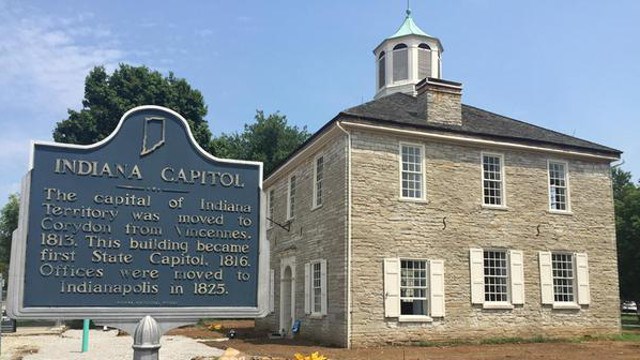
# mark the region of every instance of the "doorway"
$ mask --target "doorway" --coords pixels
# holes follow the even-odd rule
[[[295,265],[295,259],[291,256],[290,258],[281,259],[280,295],[280,324],[279,328],[281,335],[291,337],[291,331],[295,318],[295,277],[294,273]]]

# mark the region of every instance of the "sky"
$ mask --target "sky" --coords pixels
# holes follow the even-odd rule
[[[68,109],[80,110],[86,76],[94,66],[103,65],[110,72],[120,64],[143,65],[167,75],[170,70],[202,92],[209,110],[206,119],[214,135],[242,131],[244,124],[252,122],[257,109],[284,114],[290,123],[314,132],[342,110],[371,100],[375,92],[375,61],[372,50],[402,24],[408,2],[402,0],[298,1],[214,0],[168,1],[0,0],[0,207],[6,203],[8,194],[19,191],[19,185],[28,168],[31,140],[49,140],[56,123],[66,118]],[[464,103],[624,151],[622,169],[632,172],[635,182],[640,178],[640,113],[633,106],[640,104],[640,47],[637,42],[640,35],[640,1],[634,0],[420,0],[410,2],[414,20],[423,31],[440,39],[443,45],[443,79],[462,82]]]

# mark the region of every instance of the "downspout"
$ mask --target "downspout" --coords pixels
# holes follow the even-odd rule
[[[352,329],[352,311],[351,288],[352,284],[351,279],[352,268],[351,270],[352,246],[352,236],[351,215],[352,201],[351,192],[352,188],[351,177],[351,134],[342,127],[340,121],[336,122],[337,129],[339,129],[347,135],[347,150],[346,154],[347,158],[347,197],[346,201],[347,217],[347,268],[346,272],[347,286],[347,349],[352,347],[351,335]]]

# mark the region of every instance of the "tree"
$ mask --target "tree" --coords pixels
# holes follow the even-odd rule
[[[123,114],[135,106],[148,105],[158,105],[170,108],[186,118],[197,141],[206,150],[212,137],[204,117],[207,113],[207,107],[200,91],[194,89],[183,79],[176,78],[172,72],[166,77],[156,71],[152,71],[143,65],[137,67],[121,64],[110,76],[102,66],[95,67],[85,79],[85,86],[83,108],[79,111],[68,109],[68,119],[58,122],[53,134],[54,140],[58,142],[80,144],[92,144],[106,137],[114,130]]]
[[[631,174],[615,167],[612,172],[616,225],[616,229],[619,275],[621,297],[624,299],[631,299],[640,300],[640,187],[632,183],[631,178]]]
[[[286,117],[278,112],[265,116],[263,110],[257,110],[254,124],[245,124],[243,133],[223,134],[212,141],[210,149],[215,156],[226,158],[259,161],[264,162],[264,172],[265,176],[269,174],[285,159],[305,141],[309,138],[310,134],[304,126],[301,130],[296,126],[288,125]]]
[[[10,258],[13,232],[18,226],[19,204],[19,198],[18,194],[10,194],[8,201],[0,211],[0,273],[7,273]]]

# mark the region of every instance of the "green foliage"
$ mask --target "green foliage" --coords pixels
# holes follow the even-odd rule
[[[640,325],[640,318],[638,315],[634,314],[622,314],[621,317],[621,321],[623,328],[627,325],[631,325],[635,326],[636,325]]]
[[[618,168],[614,168],[612,174],[615,210],[618,262],[621,299],[640,300],[640,187],[631,182],[631,174]]]
[[[243,133],[223,134],[212,141],[210,151],[217,157],[259,161],[264,162],[264,172],[265,176],[269,174],[292,152],[311,136],[305,127],[300,129],[296,126],[288,125],[286,117],[277,112],[266,117],[263,111],[257,110],[254,124],[246,124]]]
[[[19,204],[19,198],[18,194],[10,194],[8,201],[0,211],[0,272],[6,274],[10,258],[12,241],[12,233],[18,226]]]
[[[115,128],[124,113],[134,107],[144,105],[157,105],[166,107],[174,110],[186,118],[197,141],[206,150],[212,137],[204,117],[208,112],[202,95],[199,90],[192,89],[185,79],[176,78],[172,72],[166,77],[156,71],[152,71],[143,65],[138,67],[121,64],[110,76],[103,67],[95,67],[85,79],[85,86],[83,108],[79,111],[68,109],[69,118],[58,123],[53,133],[54,140],[58,142],[80,144],[92,144],[108,136]]]

